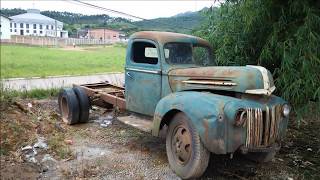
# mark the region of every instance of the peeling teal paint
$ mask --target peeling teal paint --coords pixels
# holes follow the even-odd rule
[[[144,115],[153,116],[153,124],[152,135],[158,136],[164,118],[168,112],[175,111],[180,111],[185,113],[196,128],[204,144],[209,151],[219,154],[224,154],[234,152],[245,143],[246,137],[246,132],[244,127],[239,127],[235,126],[235,115],[238,110],[245,108],[260,108],[265,111],[267,105],[269,107],[288,103],[281,98],[273,95],[268,96],[264,95],[250,95],[246,94],[246,90],[264,89],[263,75],[258,69],[250,67],[221,67],[217,66],[205,67],[190,67],[187,65],[176,65],[172,66],[165,61],[163,47],[166,42],[179,42],[198,43],[204,46],[210,46],[207,42],[200,38],[191,36],[172,33],[142,32],[133,35],[128,44],[127,56],[126,60],[125,83],[126,88],[125,96],[127,109]],[[157,48],[158,54],[158,64],[153,65],[133,63],[131,59],[132,54],[131,49],[132,43],[137,40],[154,43]],[[223,86],[203,84],[190,84],[183,82],[190,79],[214,81],[224,81],[234,83],[229,86],[225,85]],[[288,118],[283,118],[279,126],[280,139],[284,137],[288,122]],[[147,71],[143,72],[132,71],[133,68]],[[226,92],[237,93],[232,95],[222,94]],[[272,80],[270,72],[266,75]],[[219,90],[219,94],[214,93]]]

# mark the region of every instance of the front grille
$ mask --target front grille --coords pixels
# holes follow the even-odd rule
[[[267,105],[265,111],[261,111],[263,110],[259,108],[248,108],[244,111],[246,111],[246,119],[244,123],[245,123],[246,129],[246,141],[245,146],[249,148],[252,147],[266,147],[274,143],[278,137],[278,134],[279,124],[282,118],[281,117],[281,106],[277,105],[279,106],[274,106],[270,108]]]

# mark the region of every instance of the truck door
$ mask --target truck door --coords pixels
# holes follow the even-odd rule
[[[128,44],[125,73],[125,88],[126,108],[130,111],[146,115],[153,115],[157,104],[160,99],[161,95],[161,66],[159,49],[157,43],[150,40],[139,40],[131,40]]]

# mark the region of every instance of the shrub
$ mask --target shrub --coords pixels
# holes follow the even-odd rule
[[[248,64],[264,66],[272,72],[274,76],[277,89],[276,94],[281,96],[290,102],[293,106],[298,115],[303,115],[311,104],[317,103],[316,107],[320,112],[320,9],[320,2],[313,0],[307,0],[303,1],[299,0],[239,0],[237,1],[227,1],[218,8],[211,8],[204,13],[206,20],[199,29],[194,31],[195,34],[209,40],[214,48],[214,54],[219,65],[246,65]]]

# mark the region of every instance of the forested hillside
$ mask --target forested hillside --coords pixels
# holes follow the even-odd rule
[[[199,26],[204,18],[200,12],[190,12],[179,14],[175,16],[167,18],[158,18],[149,20],[137,21],[131,21],[127,19],[123,18],[117,18],[111,17],[105,14],[97,15],[86,15],[75,13],[66,12],[50,11],[42,11],[41,14],[58,20],[65,23],[64,28],[69,31],[69,34],[76,34],[77,30],[83,28],[88,28],[105,27],[113,29],[122,31],[129,35],[134,32],[144,30],[151,30],[170,31],[177,32],[190,33],[192,29]],[[26,10],[20,9],[1,9],[1,14],[6,16],[10,16],[17,15],[22,13],[26,13]]]
[[[320,113],[320,16],[320,5],[319,1],[311,0],[287,0],[281,1],[267,0],[263,1],[249,0],[240,0],[238,1],[227,1],[221,5],[219,9],[210,9],[205,13],[206,19],[202,27],[195,31],[194,33],[209,40],[214,48],[214,52],[217,62],[221,65],[244,65],[251,64],[264,66],[273,72],[277,89],[276,94],[282,96],[292,104],[296,113],[299,115],[309,112],[311,106]]]
[[[158,18],[150,20],[140,21],[134,22],[134,24],[142,29],[151,30],[170,31],[177,32],[190,33],[191,30],[197,27],[201,24],[204,19],[204,18],[201,13],[202,12],[189,12],[185,13],[179,14],[178,15],[170,17],[171,18]]]

